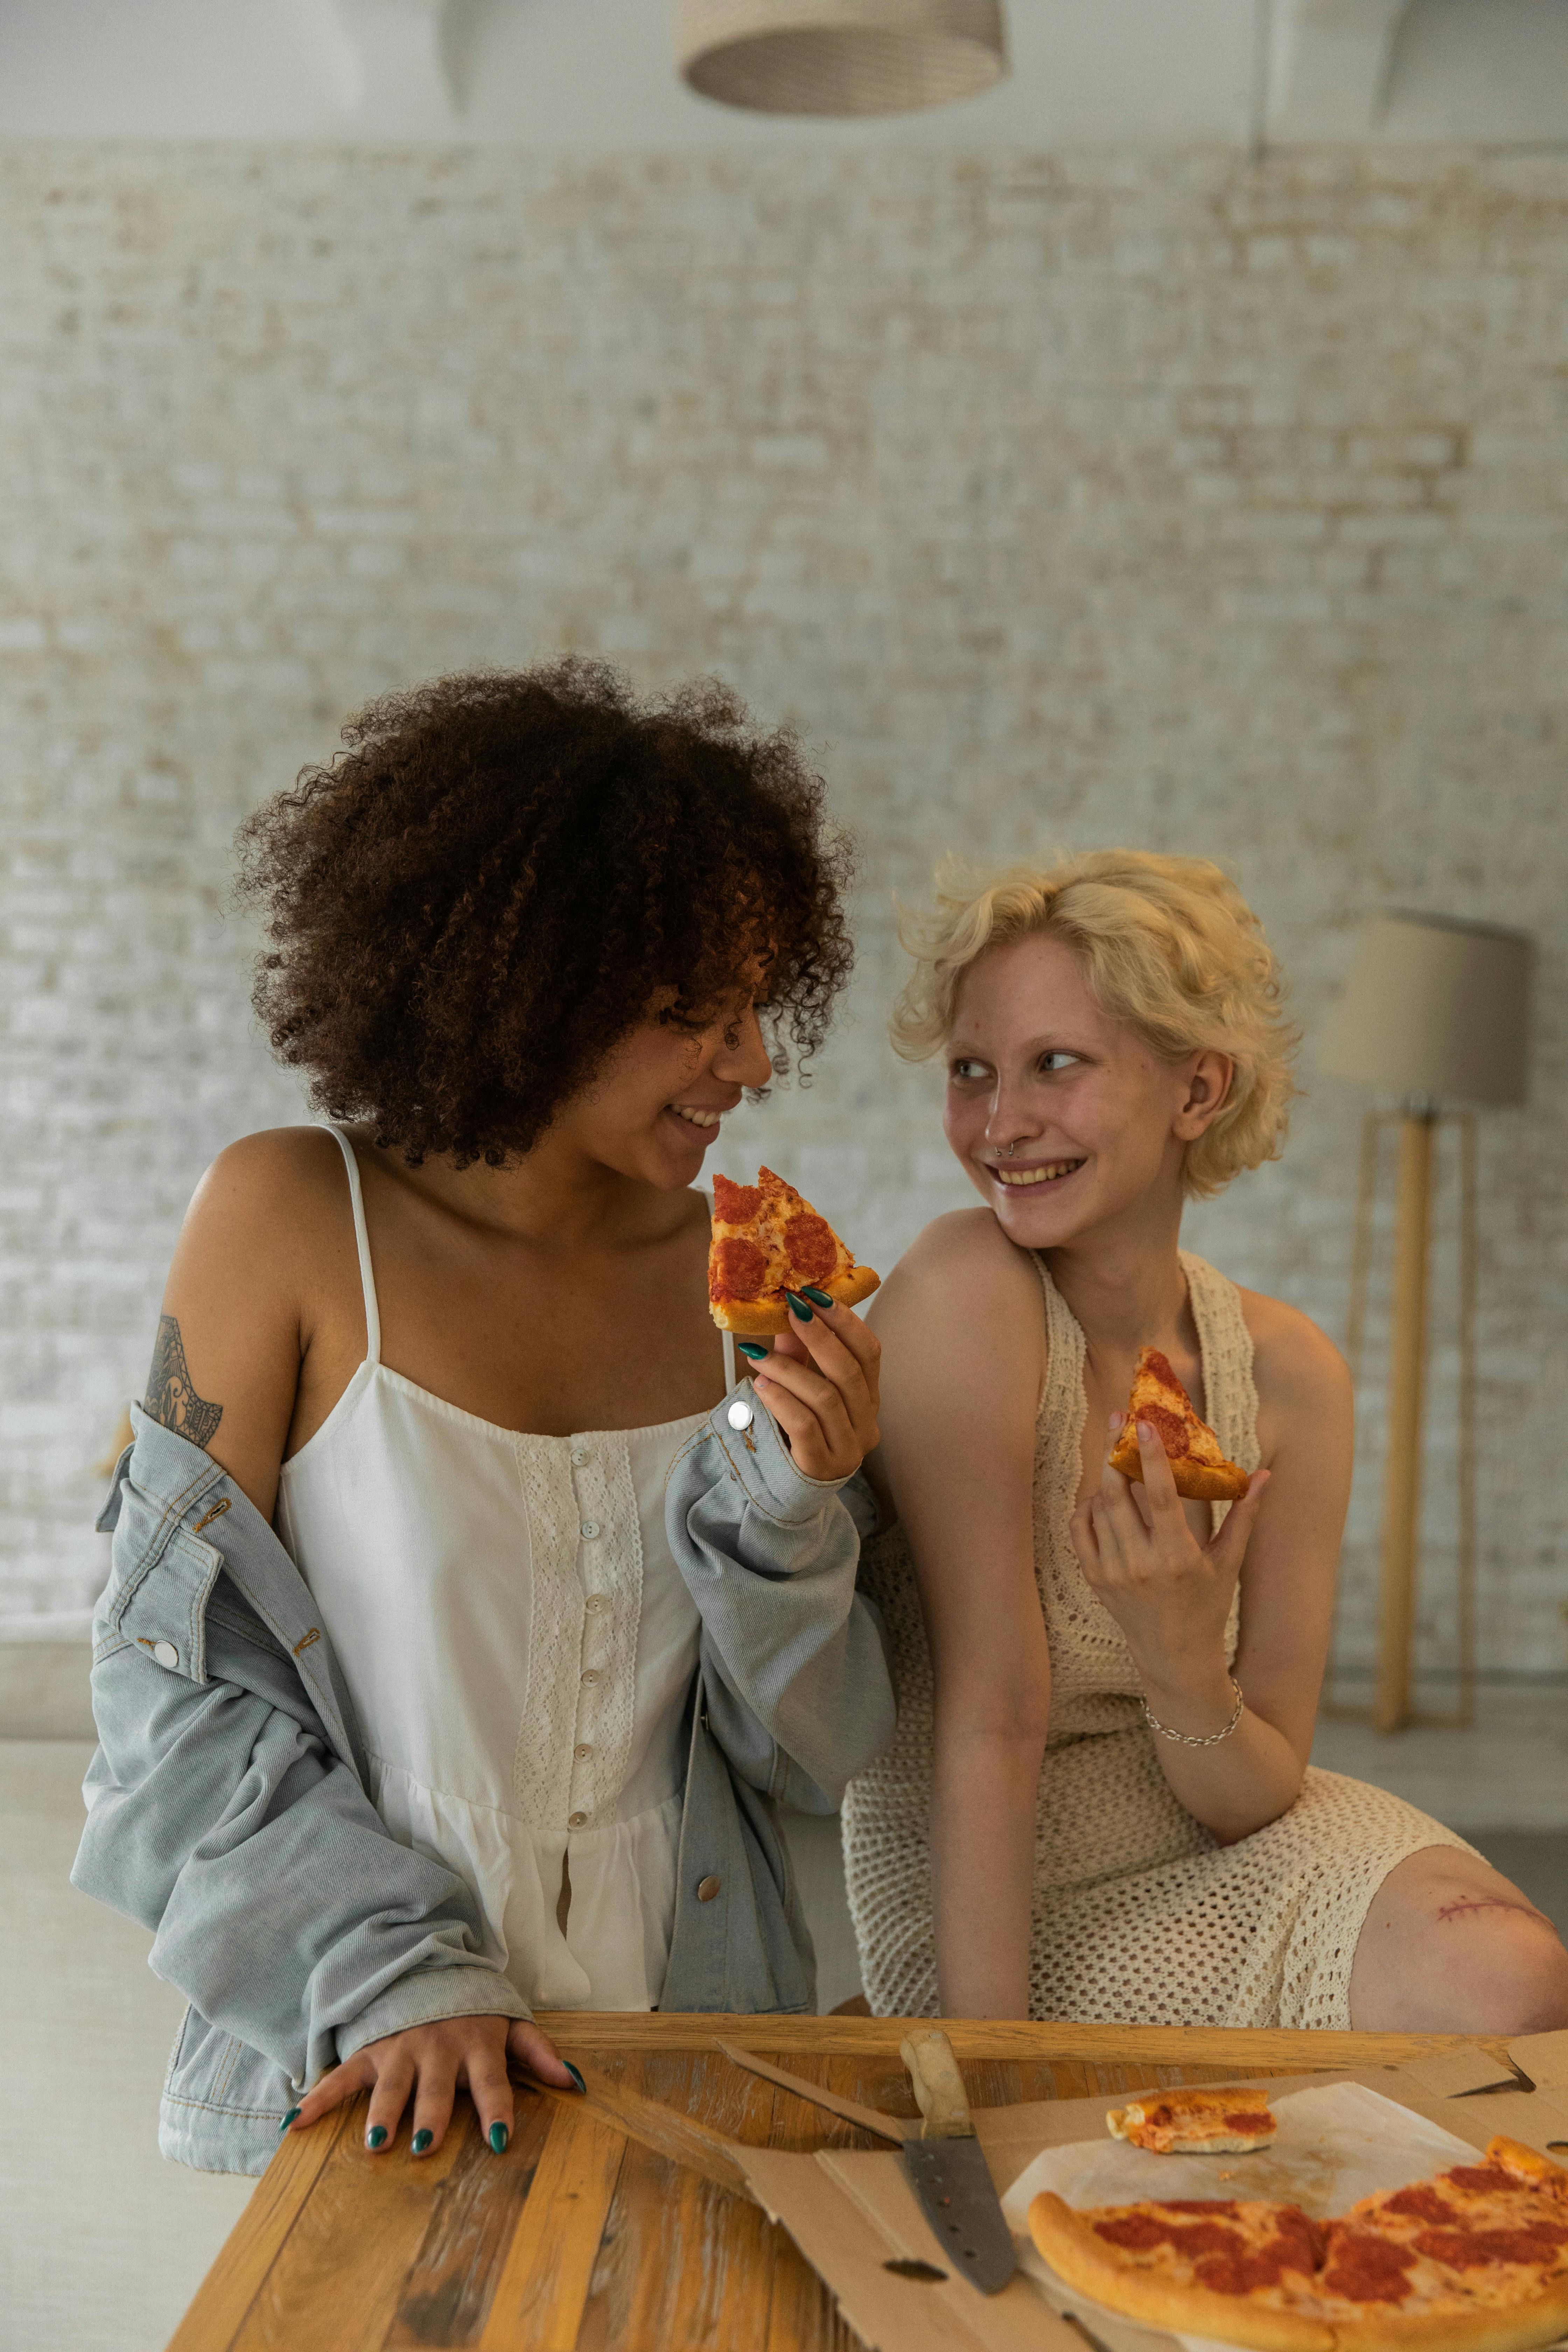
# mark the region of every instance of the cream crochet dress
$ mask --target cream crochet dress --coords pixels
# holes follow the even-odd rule
[[[1378,1884],[1405,1856],[1434,1844],[1470,1850],[1459,1837],[1394,1796],[1335,1773],[1310,1768],[1298,1800],[1279,1820],[1225,1849],[1184,1810],[1166,1781],[1141,1706],[1139,1679],[1121,1630],[1084,1580],[1069,1540],[1086,1411],[1084,1336],[1040,1259],[1049,1358],[1037,1426],[1034,1519],[1037,1580],[1053,1666],[1050,1727],[1037,1797],[1029,2012],[1038,2018],[1217,2026],[1349,2027],[1348,1982],[1358,1936]],[[893,1747],[848,1789],[843,1813],[848,1889],[868,1996],[876,2014],[928,2015],[938,2012],[929,1839],[932,1720],[932,1671],[908,1547],[897,1527],[867,1549],[863,1580],[885,1615],[900,1709]],[[1251,1343],[1236,1286],[1199,1258],[1182,1255],[1200,1346],[1206,1415],[1226,1454],[1250,1470],[1259,1461]],[[1228,1629],[1234,1657],[1240,1605]]]

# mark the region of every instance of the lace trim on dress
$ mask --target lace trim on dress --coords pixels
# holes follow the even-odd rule
[[[598,1827],[626,1777],[634,1729],[637,1640],[642,1601],[642,1543],[637,1500],[625,1434],[612,1432],[584,1449],[560,1438],[517,1438],[520,1479],[531,1541],[532,1614],[529,1643],[529,1682],[514,1753],[513,1789],[521,1820],[539,1831]]]

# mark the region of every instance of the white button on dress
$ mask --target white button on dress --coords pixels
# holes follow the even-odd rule
[[[479,1893],[488,1949],[533,2007],[647,2009],[659,2002],[673,1924],[685,1760],[683,1717],[699,1653],[700,1617],[664,1539],[663,1491],[668,1463],[705,1414],[643,1429],[557,1438],[505,1431],[434,1396],[379,1362],[379,1326],[356,1160],[343,1136],[367,1309],[367,1355],[325,1424],[281,1470],[278,1521],[346,1677],[369,1756],[372,1797],[393,1835],[443,1862]],[[569,1853],[571,1897],[564,1934],[556,1915]]]

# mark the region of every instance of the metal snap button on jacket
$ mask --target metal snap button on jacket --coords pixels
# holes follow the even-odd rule
[[[153,1647],[153,1656],[159,1664],[168,1668],[177,1668],[179,1664],[179,1654],[175,1645],[166,1641],[160,1641]]]
[[[728,1405],[726,1417],[730,1426],[738,1432],[745,1430],[751,1426],[755,1417],[753,1405],[746,1399],[737,1398]]]
[[[713,1900],[721,1890],[721,1881],[717,1875],[707,1875],[699,1882],[696,1891],[698,1900],[705,1903]]]

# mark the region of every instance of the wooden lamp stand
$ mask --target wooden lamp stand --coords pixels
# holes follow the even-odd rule
[[[1372,1112],[1363,1120],[1348,1350],[1359,1387],[1381,1135],[1391,1125],[1399,1134],[1386,1458],[1379,1591],[1377,1667],[1374,1699],[1368,1707],[1325,1704],[1321,1711],[1331,1718],[1369,1722],[1382,1734],[1414,1726],[1464,1727],[1474,1720],[1474,1485],[1475,1120],[1472,1113],[1440,1113],[1434,1105],[1415,1102],[1399,1113]],[[1460,1702],[1455,1711],[1436,1714],[1411,1707],[1412,1664],[1419,1560],[1432,1212],[1436,1140],[1444,1125],[1458,1131],[1459,1168],[1459,1373],[1458,1662]]]

